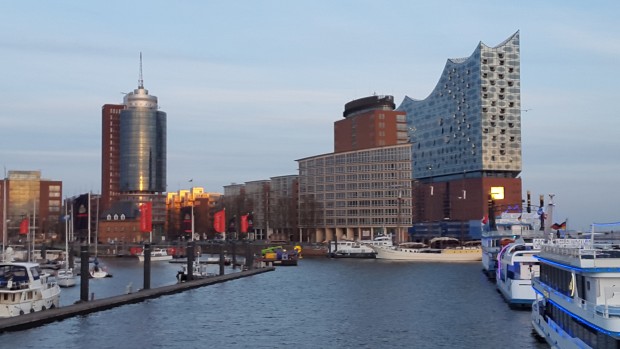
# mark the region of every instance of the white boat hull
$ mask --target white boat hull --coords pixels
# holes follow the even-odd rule
[[[578,338],[573,337],[556,324],[549,318],[545,319],[538,311],[538,306],[537,301],[532,304],[532,324],[535,331],[538,336],[546,341],[552,348],[571,349],[583,349],[592,348]]]
[[[169,255],[165,255],[167,256],[151,256],[150,260],[151,262],[158,261],[168,261],[173,259],[173,256]],[[138,255],[138,258],[140,262],[144,262],[144,256],[142,255]]]
[[[54,308],[59,306],[60,300],[60,288],[56,282],[47,274],[39,274],[39,277],[35,279],[30,271],[36,268],[40,269],[38,265],[33,263],[4,263],[2,268],[19,267],[23,267],[29,270],[26,275],[23,273],[15,278],[4,275],[0,283],[0,318],[7,318]],[[14,271],[19,269],[12,269]]]
[[[56,278],[57,282],[60,287],[70,287],[75,286],[77,282],[76,277],[71,270],[60,270],[57,275]]]
[[[507,279],[504,281],[497,277],[496,282],[497,286],[507,303],[511,306],[519,306],[530,307],[536,298],[536,294],[532,286],[531,280],[521,280]]]
[[[376,259],[411,261],[424,261],[447,262],[466,262],[481,261],[482,255],[481,249],[477,248],[467,249],[449,249],[441,250],[441,252],[426,252],[414,249],[399,249],[377,248],[373,248],[377,252]]]

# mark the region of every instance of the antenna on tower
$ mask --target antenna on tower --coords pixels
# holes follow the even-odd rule
[[[144,88],[143,83],[142,65],[142,52],[140,52],[140,63],[139,80],[139,88],[142,89]]]

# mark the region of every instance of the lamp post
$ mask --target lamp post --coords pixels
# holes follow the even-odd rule
[[[401,229],[401,213],[402,195],[402,191],[403,190],[399,189],[398,196],[398,200],[397,205],[398,209],[397,214],[397,231],[398,237],[397,241],[398,243],[402,242],[403,239]]]
[[[7,197],[7,192],[6,187],[7,183],[6,172],[6,168],[5,170],[5,174],[3,182],[3,212],[2,225],[3,243],[2,247],[3,261],[7,262],[6,255],[6,251],[8,239],[7,236],[7,200],[6,195]]]

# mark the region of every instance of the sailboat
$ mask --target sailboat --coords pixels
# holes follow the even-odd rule
[[[104,278],[113,276],[108,272],[107,267],[101,266],[97,256],[98,256],[98,211],[96,217],[97,221],[95,239],[95,255],[92,268],[90,268],[89,273],[91,278]],[[90,235],[91,223],[90,219],[91,215],[90,200],[90,192],[88,195],[88,228],[89,244],[90,242]],[[100,206],[97,205],[97,212]]]
[[[76,285],[76,277],[73,272],[73,268],[69,268],[69,261],[68,232],[69,228],[68,221],[70,216],[67,213],[67,206],[65,203],[65,261],[63,269],[58,270],[56,279],[59,286],[64,287],[71,287]]]

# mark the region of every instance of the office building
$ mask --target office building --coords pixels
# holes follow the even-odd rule
[[[62,181],[47,180],[41,177],[41,171],[8,171],[8,175],[0,184],[0,212],[5,212],[4,202],[6,205],[6,222],[2,226],[2,234],[5,234],[4,228],[6,228],[6,236],[8,242],[26,241],[26,235],[20,234],[20,224],[24,219],[28,219],[29,233],[33,232],[37,242],[58,238],[58,235],[64,232],[64,226],[59,222],[64,213],[60,211],[63,206],[62,201]]]
[[[334,123],[334,153],[326,154],[299,159],[299,233],[305,241],[316,242],[338,239],[353,239],[368,240],[382,234],[392,234],[398,242],[407,241],[406,232],[411,223],[412,148],[407,138],[407,129],[405,112],[396,111],[392,96],[371,96],[352,101],[346,104],[343,119]]]
[[[125,108],[125,104],[106,104],[102,106],[102,143],[101,147],[102,171],[101,176],[102,180],[101,197],[101,208],[105,210],[109,209],[112,202],[117,201],[120,190],[119,184],[120,182],[120,117],[121,111]]]

